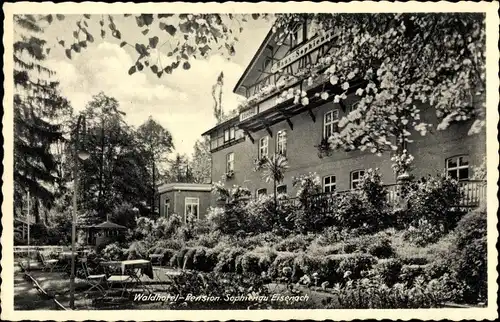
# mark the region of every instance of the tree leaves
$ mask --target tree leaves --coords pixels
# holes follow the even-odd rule
[[[162,30],[166,31],[168,33],[172,36],[174,36],[176,34],[177,30],[173,25],[167,24],[163,22],[160,22],[159,24],[159,28]]]
[[[145,45],[143,44],[136,43],[135,46],[135,48],[137,52],[140,56],[140,57],[144,57],[148,55],[149,55],[149,53]]]
[[[183,63],[183,69],[186,70],[190,69],[191,66],[189,62],[188,63],[187,61]]]
[[[72,58],[71,55],[71,51],[73,50],[69,49],[67,49],[66,48],[65,53],[67,57],[67,58],[71,59]]]
[[[149,46],[153,49],[155,49],[159,41],[159,38],[157,36],[153,36],[155,37],[149,38]]]
[[[112,31],[112,36],[118,39],[121,39],[121,32],[118,30],[116,29]]]
[[[153,14],[141,14],[141,17],[143,21],[146,26],[150,26],[153,22],[154,19]]]
[[[129,68],[131,69],[128,70],[128,74],[130,75],[134,74],[137,70],[136,66],[135,65]]]

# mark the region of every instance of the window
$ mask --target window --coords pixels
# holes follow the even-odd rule
[[[455,179],[460,180],[465,180],[469,179],[469,158],[467,155],[457,156],[446,159],[446,171],[447,175]]]
[[[187,221],[189,215],[193,215],[194,217],[198,219],[199,217],[199,198],[193,197],[186,197],[185,200],[185,221]]]
[[[323,137],[327,140],[333,133],[338,131],[338,120],[339,114],[338,110],[334,110],[327,112],[324,116]]]
[[[300,45],[304,40],[304,25],[302,24],[298,25],[297,25],[296,29],[292,32],[291,37],[291,41],[292,47],[294,47]]]
[[[265,69],[270,66],[272,62],[272,58],[266,57],[266,58],[263,65],[263,70],[267,70]]]
[[[261,159],[268,156],[268,146],[269,140],[268,136],[264,137],[259,140],[259,158]]]
[[[232,127],[231,128],[224,130],[224,143],[227,143],[235,140],[235,129],[236,128]]]
[[[170,203],[168,199],[167,198],[164,202],[164,217],[168,218],[169,214]]]
[[[226,154],[226,172],[234,171],[234,154],[233,152]]]
[[[336,176],[331,175],[329,176],[325,176],[323,179],[323,191],[326,192],[334,192],[336,189]]]
[[[357,189],[363,178],[365,170],[357,170],[352,172],[351,173],[351,189]]]
[[[256,193],[256,197],[259,198],[266,195],[267,193],[267,189],[265,188],[260,188],[262,189],[258,189]]]
[[[287,186],[285,185],[281,185],[277,187],[277,194],[286,194],[287,192]]]
[[[286,156],[286,146],[287,142],[286,131],[284,130],[282,130],[277,132],[276,141],[276,152],[281,155]]]

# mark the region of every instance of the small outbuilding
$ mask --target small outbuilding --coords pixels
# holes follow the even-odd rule
[[[189,213],[191,213],[196,219],[205,219],[208,209],[211,205],[212,199],[211,195],[212,185],[210,184],[184,183],[169,183],[158,186],[159,213],[161,217],[169,218],[173,214],[180,215],[184,223]]]
[[[108,220],[104,222],[96,225],[89,226],[83,227],[86,232],[86,241],[89,246],[93,246],[97,247],[104,246],[110,243],[124,238],[127,230],[127,227],[117,224]]]

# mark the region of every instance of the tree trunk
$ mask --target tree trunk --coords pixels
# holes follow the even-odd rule
[[[34,200],[35,201],[34,203],[33,214],[35,219],[35,223],[40,223],[40,211],[39,213],[40,203],[38,197],[35,197]]]
[[[276,179],[273,179],[273,186],[274,202],[274,211],[276,215],[277,212],[277,193],[276,188],[277,182],[276,184]]]
[[[49,211],[46,209],[44,209],[44,215],[45,225],[49,226]]]
[[[152,172],[152,191],[151,208],[151,212],[153,216],[155,213],[155,201],[156,187],[155,182],[156,184],[156,180],[155,163],[154,156],[153,154],[153,158],[152,167],[153,165]]]
[[[103,191],[104,183],[103,185],[104,173],[104,149],[105,145],[104,130],[104,118],[102,118],[101,123],[101,150],[100,171],[99,187],[98,196],[98,211],[100,219],[102,216],[103,208],[104,208],[102,203],[103,195]]]

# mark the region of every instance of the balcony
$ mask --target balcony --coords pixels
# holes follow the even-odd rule
[[[472,209],[486,203],[486,181],[470,180],[468,181],[462,181],[459,183],[459,187],[462,197],[458,205],[453,206],[460,209]],[[309,197],[305,206],[321,214],[326,214],[333,213],[338,206],[336,198],[340,195],[352,190],[350,190],[325,193],[322,193],[315,195]],[[390,205],[396,207],[404,200],[400,197],[401,185],[397,184],[393,184],[391,185],[386,185],[387,191],[387,201]],[[280,205],[287,205],[300,206],[300,201],[296,198],[280,199]]]
[[[292,117],[307,111],[315,123],[316,119],[312,109],[333,100],[335,95],[343,92],[339,85],[333,85],[328,81],[327,77],[323,75],[322,77],[318,77],[313,84],[307,84],[306,81],[300,80],[277,92],[271,93],[263,97],[254,103],[248,108],[240,112],[238,127],[248,133],[266,129],[270,133],[270,126],[282,121],[286,121],[293,130],[293,125],[291,121]],[[309,105],[304,105],[300,102],[294,102],[294,98],[280,99],[282,92],[290,89],[306,92],[309,99]],[[352,83],[347,94],[354,92],[366,82],[361,80]],[[329,97],[325,100],[316,95],[327,90],[329,91]]]

